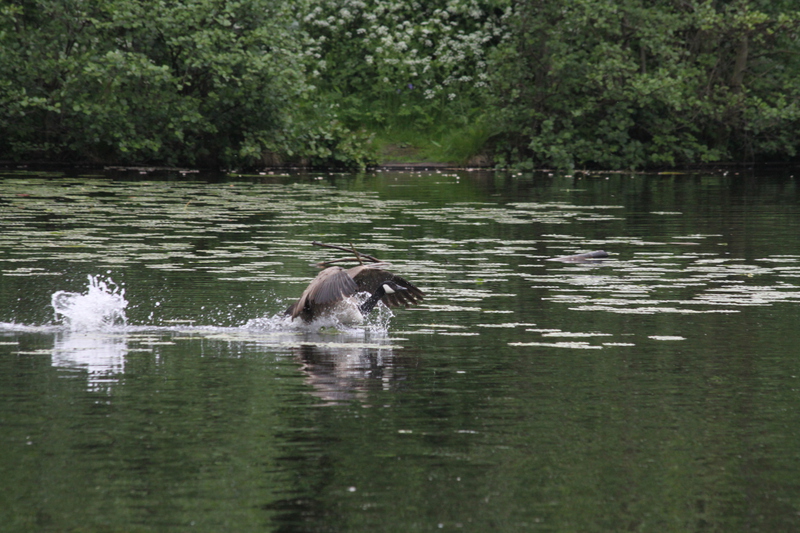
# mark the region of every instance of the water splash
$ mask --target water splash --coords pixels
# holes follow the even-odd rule
[[[352,307],[343,311],[319,317],[308,323],[298,318],[293,320],[282,312],[269,317],[261,317],[248,320],[243,327],[249,330],[275,331],[316,332],[323,330],[332,330],[350,333],[377,332],[387,332],[391,318],[395,315],[391,309],[382,304],[377,305],[372,312],[365,317],[362,316],[359,310],[360,305],[370,297],[366,292],[354,295],[352,302],[344,302],[343,307]]]
[[[57,319],[74,331],[92,331],[103,330],[126,325],[127,319],[125,312],[128,302],[124,299],[125,290],[116,285],[110,278],[102,279],[98,276],[89,275],[87,292],[82,294],[73,292],[57,291],[51,296],[51,303]]]

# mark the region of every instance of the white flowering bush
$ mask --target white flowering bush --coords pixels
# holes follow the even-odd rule
[[[320,88],[334,100],[342,103],[339,113],[351,122],[384,126],[405,120],[416,126],[424,127],[453,113],[468,114],[480,105],[488,82],[487,51],[507,37],[503,18],[506,2],[481,0],[447,0],[419,1],[381,0],[368,3],[360,0],[325,0],[312,4],[301,21],[313,44],[306,51],[307,58],[312,61],[311,70],[318,72]]]

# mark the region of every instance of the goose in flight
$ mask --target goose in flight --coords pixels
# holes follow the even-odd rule
[[[362,317],[352,317],[346,321],[357,322],[372,311],[380,300],[389,308],[416,304],[423,299],[424,293],[418,288],[401,277],[382,269],[382,264],[366,264],[346,269],[334,265],[321,271],[305,290],[299,299],[286,310],[285,314],[293,319],[300,317],[303,321],[308,322],[325,315],[334,314],[343,307],[352,309],[355,304]],[[360,292],[370,293],[369,298],[359,305],[350,298]]]

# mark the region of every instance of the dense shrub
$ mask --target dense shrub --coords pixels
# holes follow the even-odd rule
[[[611,168],[706,162],[727,159],[790,156],[797,152],[798,139],[794,132],[800,124],[800,73],[797,13],[789,12],[792,2],[669,0],[521,0],[509,20],[512,38],[497,49],[493,59],[492,83],[503,136],[498,148],[506,160],[531,166],[545,164],[568,168],[577,165],[595,165]]]
[[[257,163],[264,152],[280,153],[282,157],[307,157],[323,159],[350,137],[330,115],[310,107],[312,88],[306,78],[305,40],[292,4],[262,0],[234,1],[202,0],[167,2],[152,0],[103,0],[89,3],[80,0],[36,0],[3,5],[0,16],[0,150],[7,157],[105,161],[216,164]]]
[[[626,168],[739,159],[784,158],[796,155],[800,122],[800,20],[794,0],[386,0],[96,0],[11,0],[0,5],[0,158],[101,162],[236,165],[295,160],[318,165],[364,166],[372,162],[372,134],[402,131],[442,148],[443,156],[464,161],[489,139],[499,165]]]

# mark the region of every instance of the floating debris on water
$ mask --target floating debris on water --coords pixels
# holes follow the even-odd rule
[[[545,347],[558,348],[581,349],[601,349],[604,347],[597,345],[592,345],[587,342],[557,342],[553,343],[539,342],[509,342],[508,346],[527,347]]]

